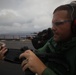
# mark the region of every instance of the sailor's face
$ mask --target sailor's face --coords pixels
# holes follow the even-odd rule
[[[67,18],[67,13],[68,15],[67,11],[63,10],[59,11],[56,11],[53,16],[52,23],[52,30],[54,34],[54,39],[56,42],[63,41],[67,40],[71,35],[71,22],[69,18]]]

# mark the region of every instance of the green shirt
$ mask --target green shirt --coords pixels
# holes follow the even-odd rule
[[[59,63],[55,63],[55,65],[51,62],[47,62],[46,64],[48,68],[46,68],[42,74],[43,75],[76,75],[76,71],[75,73],[76,67],[76,37],[73,38],[67,42],[63,43],[56,43],[53,39],[52,37],[42,48],[38,49],[38,53],[46,53],[44,52],[49,53],[54,54],[52,53],[58,54],[56,53],[64,54],[65,60],[66,60],[69,67],[66,69],[66,73],[64,70],[63,72],[63,66],[62,65],[66,66],[67,67],[62,61],[63,64]],[[63,58],[62,60],[64,61]]]

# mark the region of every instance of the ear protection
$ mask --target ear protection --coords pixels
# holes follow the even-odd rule
[[[74,36],[76,36],[76,1],[71,2],[68,6],[71,8],[72,11],[71,16],[72,22],[71,27],[73,35]]]

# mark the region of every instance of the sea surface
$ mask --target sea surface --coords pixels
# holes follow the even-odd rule
[[[0,59],[0,75],[26,75],[28,74],[24,74],[27,72],[23,72],[21,66],[21,64],[17,64],[4,61],[1,61]],[[5,43],[7,48],[19,49],[25,46],[27,46],[31,49],[35,50],[30,40],[23,41],[19,41],[12,40],[8,41],[0,41]]]
[[[31,49],[35,49],[34,48],[32,44],[31,40],[25,39],[27,40],[19,40],[21,41],[17,40],[19,41],[13,40],[5,41],[0,41],[5,43],[7,48],[19,49],[25,46],[27,46]]]

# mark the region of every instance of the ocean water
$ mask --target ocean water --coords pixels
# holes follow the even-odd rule
[[[19,41],[13,40],[6,41],[8,40],[4,41],[0,41],[4,43],[5,43],[7,48],[19,49],[25,46],[27,46],[31,49],[35,50],[35,49],[32,44],[31,40],[20,41],[18,40]]]

